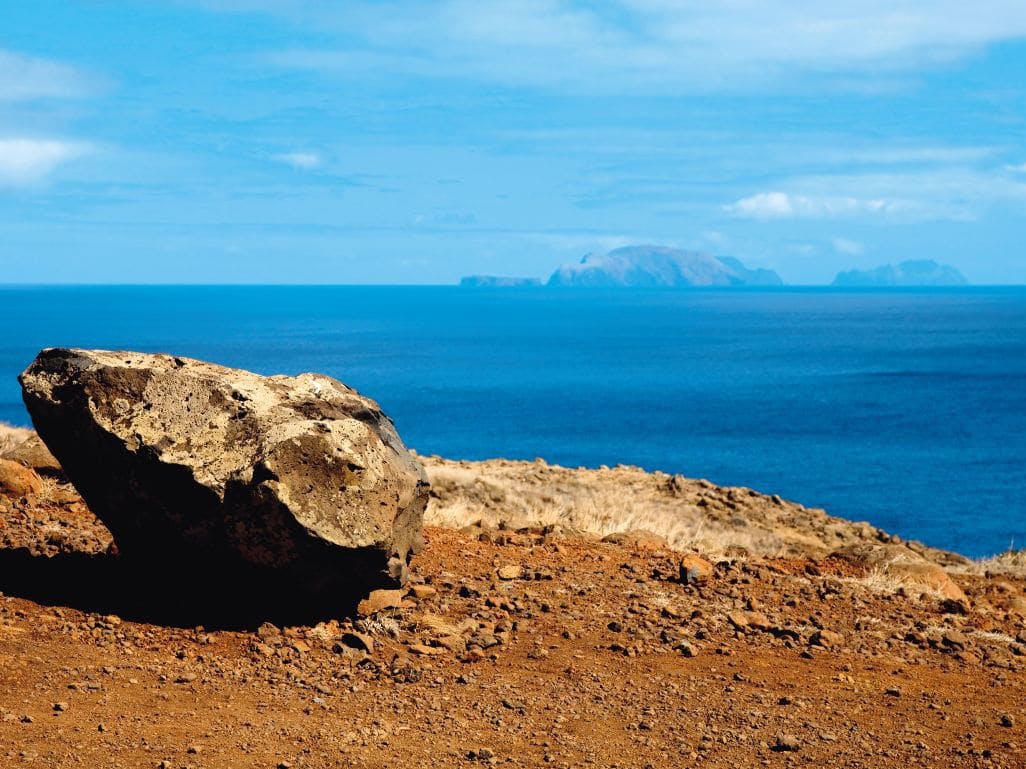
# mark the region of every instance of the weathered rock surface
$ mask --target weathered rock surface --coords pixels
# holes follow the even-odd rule
[[[318,374],[267,377],[185,358],[129,352],[45,349],[20,377],[24,400],[40,435],[91,508],[109,528],[122,555],[173,561],[185,568],[213,568],[219,571],[255,567],[310,591],[353,591],[399,584],[405,577],[407,561],[418,543],[427,494],[427,478],[377,404],[334,379]]]
[[[14,461],[6,459],[0,459],[0,494],[19,497],[39,492],[42,486],[42,482],[38,475],[31,469]]]
[[[707,560],[695,554],[685,554],[681,560],[680,565],[680,581],[686,584],[703,584],[709,580],[713,574],[713,567]]]
[[[51,475],[60,474],[62,470],[59,463],[42,441],[36,434],[29,434],[26,439],[4,452],[0,454],[0,459],[11,460],[36,471]]]
[[[837,551],[835,556],[874,571],[898,584],[933,591],[948,599],[959,601],[966,599],[966,595],[951,578],[943,568],[904,547],[890,544],[872,543],[847,546]]]

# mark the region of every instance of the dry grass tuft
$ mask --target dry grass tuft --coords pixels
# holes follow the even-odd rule
[[[496,459],[478,462],[459,462],[436,457],[421,457],[432,484],[432,499],[427,512],[426,524],[454,528],[475,525],[519,527],[553,525],[601,537],[612,534],[647,532],[662,538],[673,549],[700,551],[711,557],[747,554],[766,556],[824,556],[845,545],[876,539],[882,533],[871,526],[830,517],[823,512],[743,488],[719,487],[712,483],[625,466],[595,469],[568,469],[540,461],[526,462]]]
[[[968,571],[981,575],[989,573],[996,574],[1026,576],[1026,549],[1014,550],[1010,549],[1004,552],[991,557],[974,561]]]
[[[3,423],[0,423],[0,455],[12,449],[24,441],[32,435],[32,431]]]
[[[874,568],[862,577],[841,577],[840,581],[849,584],[858,586],[872,593],[880,595],[895,595],[901,593],[908,596],[917,597],[922,596],[940,601],[945,598],[943,592],[935,586],[925,583],[911,575],[891,572],[884,568]]]

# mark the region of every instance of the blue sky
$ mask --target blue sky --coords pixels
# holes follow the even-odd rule
[[[809,2],[621,0],[617,2],[473,1],[182,0],[178,2],[0,0],[0,282],[246,282],[449,283],[470,272],[546,276],[557,264],[625,244],[653,242],[734,255],[750,265],[774,268],[790,283],[827,283],[838,269],[933,257],[959,267],[974,283],[1026,283],[1026,4],[1022,0]]]

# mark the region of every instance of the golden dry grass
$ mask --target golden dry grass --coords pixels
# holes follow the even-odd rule
[[[570,469],[544,463],[491,460],[480,462],[458,462],[435,457],[421,457],[432,484],[432,498],[425,521],[431,525],[458,528],[474,524],[512,527],[555,525],[600,537],[617,533],[648,532],[662,538],[675,550],[697,550],[712,556],[744,552],[768,556],[795,555],[825,555],[842,546],[882,535],[875,527],[834,518],[821,511],[742,488],[719,487],[711,483],[623,466],[595,469]]]
[[[8,451],[24,441],[32,434],[32,431],[3,423],[0,423],[0,455]]]
[[[991,557],[974,561],[970,570],[974,573],[981,574],[989,573],[994,574],[1008,574],[1021,575],[1026,574],[1026,549],[1010,549],[1004,552]]]

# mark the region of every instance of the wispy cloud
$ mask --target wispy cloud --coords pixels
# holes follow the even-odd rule
[[[836,252],[847,255],[858,255],[864,252],[865,249],[862,243],[844,238],[833,238],[832,245]]]
[[[0,49],[0,101],[25,101],[47,98],[77,98],[85,96],[95,90],[97,84],[95,79],[67,65],[46,59],[27,56]]]
[[[314,152],[298,151],[276,154],[272,156],[274,160],[284,163],[291,166],[296,169],[309,170],[319,167],[323,163],[323,159],[321,155]]]
[[[982,0],[970,6],[958,0],[889,0],[844,0],[823,4],[746,0],[706,4],[671,0],[623,0],[600,4],[559,0],[523,0],[514,4],[492,0],[449,0],[435,4],[406,0],[388,3],[352,2],[342,10],[328,4],[297,0],[206,1],[207,6],[219,9],[275,12],[329,34],[334,30],[346,44],[278,53],[274,60],[284,66],[328,71],[344,75],[370,71],[479,79],[552,88],[571,86],[607,90],[633,88],[671,90],[753,86],[771,79],[788,79],[802,73],[819,77],[829,71],[832,81],[850,81],[851,75],[894,75],[970,55],[992,43],[1026,37],[1026,5],[1019,0]]]
[[[862,199],[854,197],[814,197],[777,191],[769,191],[742,198],[723,207],[728,213],[741,218],[762,219],[821,218],[835,218],[866,214],[881,214],[890,212],[900,208],[900,204],[883,199]]]
[[[60,165],[88,153],[91,149],[90,145],[80,142],[32,138],[0,138],[0,185],[11,186],[29,185],[42,181]]]

